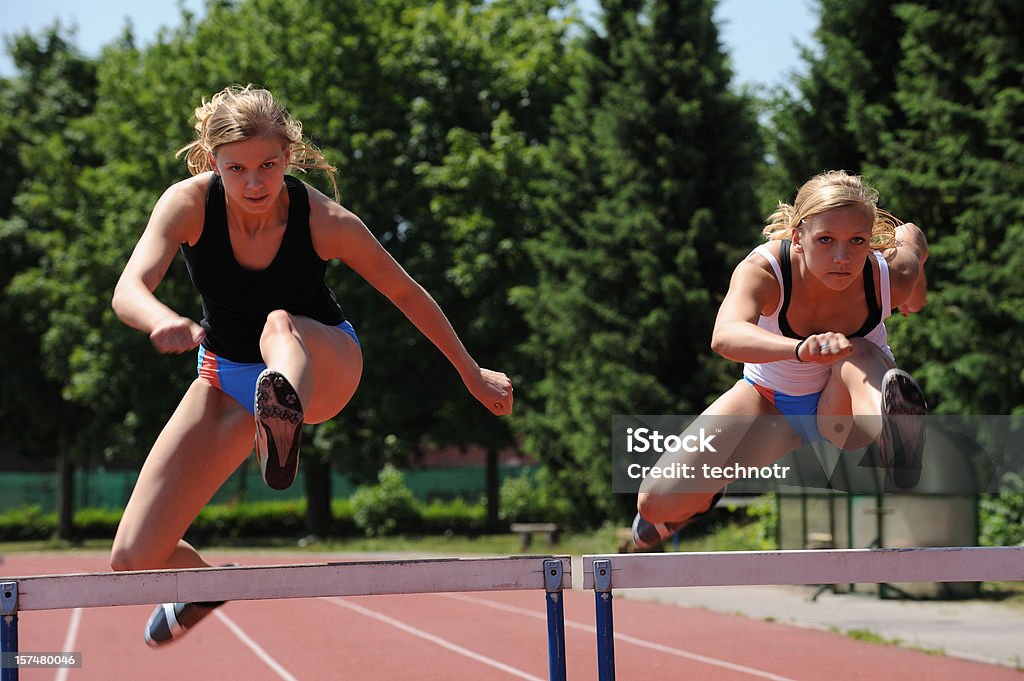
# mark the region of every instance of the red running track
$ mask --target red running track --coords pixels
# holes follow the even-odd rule
[[[82,669],[23,669],[21,681],[190,681],[194,679],[273,681],[352,679],[437,681],[452,679],[479,681],[548,679],[545,601],[542,591],[354,597],[233,602],[224,606],[185,638],[164,649],[152,650],[143,643],[142,629],[152,607],[140,606],[25,612],[19,618],[21,652],[83,651]],[[644,601],[617,599],[614,608],[617,680],[662,679],[713,681],[883,681],[889,679],[923,678],[932,681],[1022,681],[1015,670],[855,640],[836,634]],[[597,679],[594,592],[565,591],[567,668],[569,680]],[[108,570],[105,555],[55,554],[7,554],[0,566],[0,575],[7,577]],[[257,556],[217,555],[217,562],[237,560],[248,565],[319,560],[313,554]]]

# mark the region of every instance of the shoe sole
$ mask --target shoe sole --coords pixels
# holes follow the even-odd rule
[[[164,647],[180,639],[193,627],[224,602],[212,602],[210,603],[186,603],[177,613],[179,603],[166,603],[159,605],[148,620],[144,634],[145,643],[152,648]]]
[[[268,369],[259,374],[254,401],[254,411],[256,419],[256,453],[264,480],[273,490],[284,490],[291,486],[296,478],[303,420],[303,410],[297,393],[285,377],[278,372]]]
[[[927,406],[923,393],[915,381],[907,372],[897,369],[890,369],[883,378],[881,391],[882,397],[883,432],[879,445],[882,462],[890,479],[898,489],[905,490],[915,487],[920,479],[926,434],[925,425]]]

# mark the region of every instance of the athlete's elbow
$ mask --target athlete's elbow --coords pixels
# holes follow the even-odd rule
[[[731,347],[727,335],[722,333],[717,329],[713,332],[710,347],[713,352],[723,357],[727,357]]]
[[[126,324],[132,308],[132,302],[134,298],[132,285],[123,279],[120,279],[116,285],[111,298],[111,307],[118,319]]]
[[[120,280],[115,287],[110,301],[111,307],[115,314],[119,319],[123,319],[123,312],[125,305],[125,298],[126,296],[123,284]]]

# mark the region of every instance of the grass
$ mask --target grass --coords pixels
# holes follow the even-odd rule
[[[1024,610],[1024,582],[986,582],[981,584],[981,592],[980,596],[982,599],[996,601],[1015,608]]]
[[[521,539],[513,533],[475,536],[449,535],[326,538],[322,539],[307,538],[299,540],[294,537],[253,539],[221,540],[201,546],[201,550],[228,550],[232,549],[298,552],[330,552],[334,553],[367,552],[487,555],[515,555],[523,553]],[[526,552],[532,554],[560,554],[607,553],[616,551],[615,527],[607,526],[594,531],[572,534],[564,533],[553,546],[549,546],[542,540],[535,542]],[[28,541],[0,543],[0,553],[76,550],[110,551],[111,540],[90,539],[74,544],[52,540],[44,541]]]
[[[836,627],[829,627],[829,631],[833,633],[841,634],[853,639],[870,643],[900,647],[919,651],[931,655],[946,655],[945,650],[925,647],[909,644],[898,638],[887,638],[871,630],[858,628],[846,630],[842,630]]]
[[[296,552],[369,552],[486,555],[516,555],[524,553],[520,537],[510,533],[471,536],[451,535],[317,538],[286,537],[223,539],[200,546],[200,550],[221,549],[247,549]],[[525,553],[571,555],[616,553],[620,542],[618,525],[610,523],[591,531],[560,534],[557,541],[551,546],[538,537]],[[749,550],[767,548],[757,537],[758,531],[755,525],[722,524],[707,528],[707,534],[692,533],[680,544],[680,551],[698,551]],[[71,550],[110,551],[110,539],[91,539],[72,544],[55,540],[0,543],[0,553]]]

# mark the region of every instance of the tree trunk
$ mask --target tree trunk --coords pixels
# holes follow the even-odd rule
[[[486,458],[486,487],[485,491],[487,502],[487,529],[492,532],[497,531],[499,523],[499,452],[493,448],[488,448]]]
[[[306,529],[309,534],[322,538],[330,535],[333,523],[331,504],[331,474],[330,465],[313,457],[309,457],[302,462],[305,493],[307,502]]]
[[[74,475],[75,467],[69,449],[69,438],[63,433],[59,439],[59,450],[57,454],[56,470],[58,481],[57,538],[64,541],[71,541],[74,537],[74,526],[73,522],[74,510]]]

